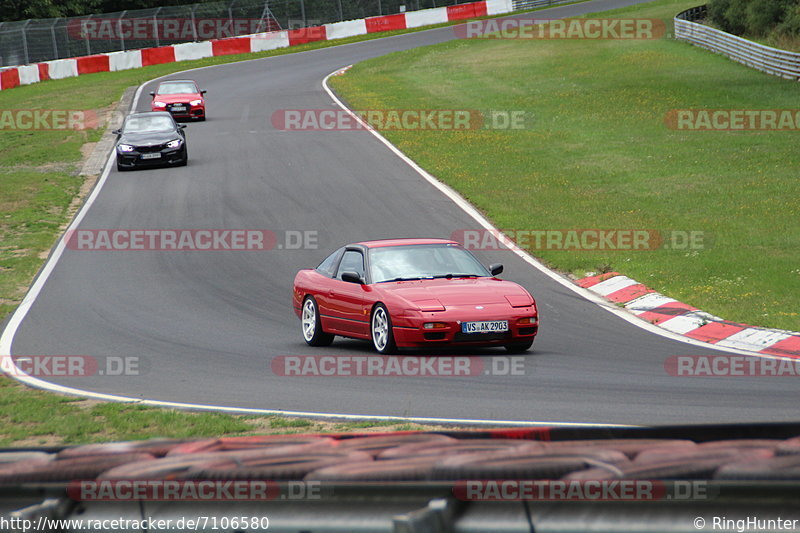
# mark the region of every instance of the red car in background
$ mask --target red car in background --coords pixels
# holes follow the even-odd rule
[[[169,111],[175,119],[188,119],[204,121],[206,116],[206,111],[204,95],[206,91],[200,90],[195,81],[191,80],[168,80],[160,83],[155,91],[149,93],[153,98],[151,105],[152,111]]]
[[[330,345],[335,335],[370,340],[378,353],[389,354],[403,347],[470,346],[486,346],[501,345],[511,352],[523,352],[530,348],[538,331],[538,313],[534,298],[519,284],[495,278],[503,269],[502,264],[494,264],[487,269],[469,252],[454,241],[438,239],[394,239],[349,244],[335,251],[316,268],[300,270],[294,279],[293,308],[301,321],[302,333],[307,344],[314,346]]]

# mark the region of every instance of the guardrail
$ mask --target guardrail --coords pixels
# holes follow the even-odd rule
[[[682,12],[674,17],[675,34],[676,38],[724,55],[735,61],[769,74],[800,81],[800,53],[773,48],[727,33],[696,22],[705,18],[707,13],[707,7],[703,5]]]
[[[576,0],[513,0],[513,10],[518,11],[532,9],[539,7],[542,7],[572,2]]]

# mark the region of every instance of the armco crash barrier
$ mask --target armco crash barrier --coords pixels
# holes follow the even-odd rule
[[[98,72],[117,71],[167,63],[200,59],[209,57],[259,52],[319,41],[332,40],[378,32],[392,31],[484,16],[508,13],[513,10],[511,0],[486,0],[466,4],[346,21],[319,26],[192,43],[187,43],[146,49],[107,53],[75,58],[55,60],[31,65],[12,67],[0,70],[0,91],[51,79],[59,79]]]

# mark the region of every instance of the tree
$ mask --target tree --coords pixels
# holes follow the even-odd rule
[[[36,18],[49,18],[73,16],[96,12],[100,8],[101,0],[4,0],[0,5],[0,21],[15,21]]]

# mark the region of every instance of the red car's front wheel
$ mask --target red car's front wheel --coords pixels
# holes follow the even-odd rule
[[[331,344],[334,338],[333,334],[326,333],[323,331],[316,301],[312,296],[308,296],[304,299],[301,315],[301,324],[303,337],[307,344],[314,346],[327,346]]]
[[[396,352],[396,346],[393,335],[391,318],[386,308],[383,304],[377,304],[373,310],[370,327],[373,346],[379,353],[387,355]]]

